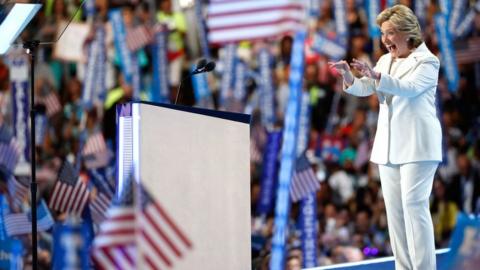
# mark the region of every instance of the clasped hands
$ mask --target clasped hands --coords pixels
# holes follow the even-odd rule
[[[349,64],[344,60],[336,62],[328,62],[330,68],[334,68],[343,76],[344,80],[348,85],[352,85],[354,81],[354,77],[351,71],[350,66],[354,68],[363,76],[377,80],[379,80],[381,76],[379,72],[374,71],[367,63],[360,61],[356,59],[353,59],[353,62]]]

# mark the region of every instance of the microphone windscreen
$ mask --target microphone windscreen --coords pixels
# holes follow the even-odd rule
[[[196,69],[199,70],[204,68],[207,64],[207,60],[205,58],[201,58],[203,59],[200,59],[197,63]]]
[[[205,67],[205,71],[208,72],[209,72],[215,69],[216,64],[214,64],[216,63],[212,61],[212,62],[207,63]]]

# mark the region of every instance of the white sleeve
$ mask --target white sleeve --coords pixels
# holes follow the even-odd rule
[[[419,64],[408,78],[409,79],[397,79],[385,73],[381,73],[381,78],[376,89],[377,91],[404,97],[414,97],[437,85],[438,81],[439,65],[440,67],[439,61],[434,58],[430,58]]]

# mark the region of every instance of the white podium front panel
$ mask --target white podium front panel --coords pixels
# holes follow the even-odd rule
[[[249,116],[199,109],[140,103],[131,103],[131,109],[133,152],[126,155],[133,155],[133,164],[137,180],[145,191],[157,205],[150,216],[140,216],[137,221],[141,224],[152,222],[149,218],[156,219],[156,226],[151,227],[138,238],[138,242],[140,253],[146,250],[151,256],[146,259],[141,254],[138,259],[139,270],[150,264],[160,265],[162,269],[251,269],[250,215]],[[141,213],[146,204],[140,193],[136,200]],[[120,127],[120,150],[122,146],[122,141],[130,136],[122,136]],[[159,247],[158,251],[151,251],[152,247]],[[151,261],[155,254],[161,254]],[[131,144],[123,144],[129,148]],[[122,160],[122,152],[118,157]]]

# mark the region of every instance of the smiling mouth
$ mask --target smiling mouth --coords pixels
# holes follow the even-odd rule
[[[387,50],[390,52],[392,52],[396,50],[397,49],[396,45],[392,44],[388,45],[386,45]]]

